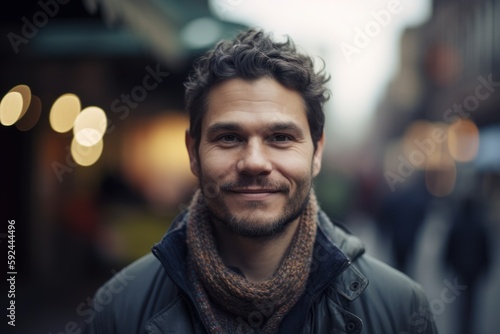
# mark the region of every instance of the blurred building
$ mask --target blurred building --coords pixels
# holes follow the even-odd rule
[[[390,171],[398,175],[397,169],[402,162],[397,160],[400,153],[417,170],[428,170],[444,173],[445,179],[447,174],[442,168],[461,169],[472,168],[479,151],[478,138],[479,132],[500,122],[500,115],[497,111],[500,97],[498,90],[500,54],[499,22],[500,8],[498,1],[446,1],[438,0],[433,2],[432,17],[428,22],[420,26],[407,29],[402,37],[399,70],[388,87],[386,97],[378,108],[376,120],[369,142],[377,144],[379,155],[379,164],[384,172]],[[450,185],[448,195],[454,189],[461,192],[462,186],[457,180]],[[404,186],[403,180],[397,178],[393,183],[395,188]],[[432,192],[437,184],[429,181],[428,188]],[[447,133],[436,130],[434,136],[432,132],[437,126]],[[421,160],[417,150],[423,151],[424,156]],[[427,139],[431,140],[436,144],[434,149]],[[441,143],[436,140],[439,134],[443,139]],[[428,143],[428,152],[425,151],[424,143]],[[448,157],[453,159],[446,167]],[[416,142],[421,143],[420,148]],[[406,180],[406,176],[400,175]]]
[[[460,273],[454,271],[444,254],[448,253],[448,235],[454,230],[458,212],[472,199],[474,206],[471,221],[460,247],[475,258],[479,280],[470,301],[471,305],[466,317],[460,313],[467,299],[466,294],[441,310],[433,310],[441,333],[459,333],[462,329],[476,333],[495,333],[499,325],[493,310],[499,306],[494,298],[500,294],[498,282],[500,263],[497,246],[500,236],[500,216],[494,207],[498,207],[498,180],[500,173],[500,156],[498,149],[500,142],[500,112],[500,2],[495,0],[473,1],[454,1],[434,0],[431,17],[425,24],[407,29],[402,36],[399,70],[387,88],[387,93],[378,108],[367,147],[376,152],[379,179],[373,193],[371,210],[385,240],[391,245],[392,263],[423,284],[435,306],[439,303],[445,279],[454,280]],[[462,320],[468,320],[473,329],[466,329]],[[472,292],[473,286],[467,285]]]

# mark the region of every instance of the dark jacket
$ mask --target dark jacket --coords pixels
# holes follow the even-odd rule
[[[427,299],[420,285],[395,269],[364,253],[364,248],[360,240],[340,225],[332,223],[321,211],[318,215],[318,230],[314,248],[312,267],[306,291],[282,321],[279,333],[355,333],[380,334],[437,333]],[[187,285],[184,267],[187,253],[185,214],[181,214],[173,223],[170,229],[160,242],[153,247],[152,253],[136,261],[118,273],[99,289],[94,298],[94,310],[87,310],[85,333],[135,333],[206,333],[198,315],[198,310],[191,292]],[[254,320],[245,319],[250,327]]]

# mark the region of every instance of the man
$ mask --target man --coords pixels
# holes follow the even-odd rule
[[[95,295],[95,312],[88,320],[87,333],[428,333],[436,333],[426,297],[419,285],[401,273],[365,254],[361,241],[340,226],[331,222],[321,210],[314,194],[313,179],[320,171],[322,154],[325,145],[323,105],[329,95],[325,85],[329,78],[321,71],[315,72],[312,59],[298,53],[292,41],[278,43],[262,30],[248,29],[231,41],[222,41],[197,62],[186,84],[186,105],[190,115],[190,127],[186,134],[191,170],[198,177],[200,186],[187,210],[178,216],[163,239],[153,247],[152,253],[130,265],[104,285]],[[112,292],[125,276],[127,283],[123,290]]]

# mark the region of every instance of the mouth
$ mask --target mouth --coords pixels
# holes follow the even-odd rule
[[[232,189],[228,190],[231,192],[238,193],[250,194],[267,193],[275,193],[279,192],[279,190],[266,188],[240,188],[238,189]]]
[[[232,189],[228,191],[230,193],[238,196],[241,197],[254,200],[264,199],[267,197],[280,193],[280,191],[275,189],[263,188],[240,188],[238,189]]]

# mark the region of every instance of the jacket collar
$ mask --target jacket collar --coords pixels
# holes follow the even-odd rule
[[[324,212],[320,210],[318,214],[318,228],[314,248],[311,270],[306,291],[296,304],[284,319],[280,327],[280,333],[296,333],[298,329],[302,328],[311,306],[318,297],[322,295],[327,288],[332,287],[341,295],[350,300],[357,298],[365,288],[368,282],[366,278],[350,264],[352,261],[364,253],[364,249],[363,245],[359,239],[348,232],[347,228],[334,225]]]
[[[352,234],[344,225],[339,222],[333,223],[323,211],[320,211],[318,215],[318,227],[331,244],[335,245],[346,257],[350,264],[365,252],[364,246],[360,239]],[[349,300],[354,300],[361,294],[368,284],[368,279],[352,265],[349,265],[342,274],[337,276],[334,281],[334,286],[337,292]]]
[[[330,241],[332,243],[338,247],[347,257],[351,262],[364,253],[365,249],[363,244],[359,238],[351,234],[351,232],[341,223],[337,221],[332,222],[329,218],[324,212],[325,211],[320,210],[318,214],[318,227]]]
[[[178,215],[171,224],[167,232],[159,243],[153,246],[152,251],[155,256],[159,259],[168,275],[175,284],[182,290],[190,295],[190,290],[187,284],[187,280],[185,276],[187,263],[186,262],[188,249],[186,242],[186,236],[187,210]]]

